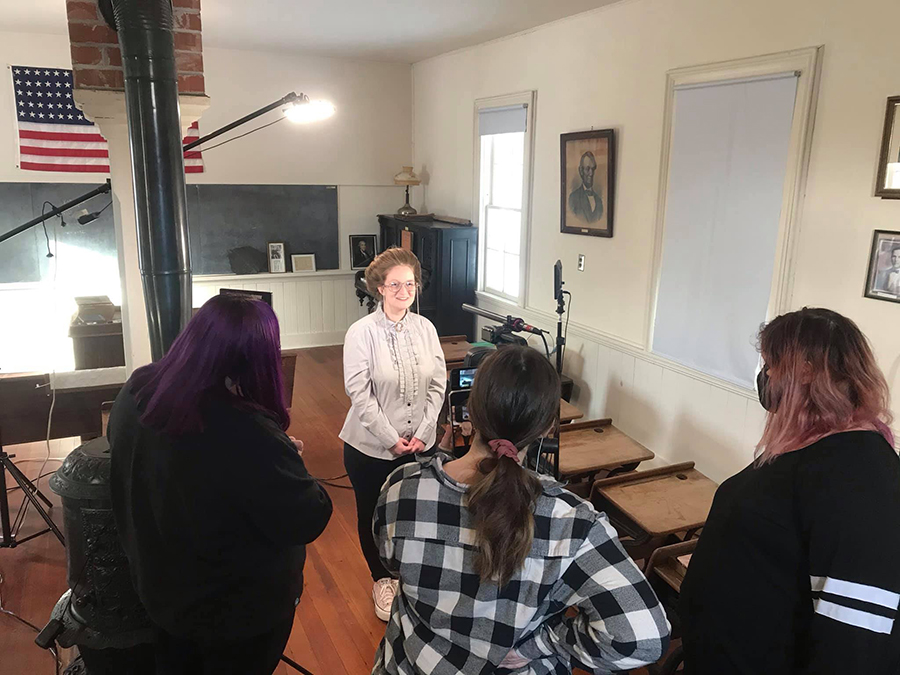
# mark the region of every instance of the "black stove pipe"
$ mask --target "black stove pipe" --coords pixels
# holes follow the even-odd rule
[[[173,12],[171,0],[111,0],[122,54],[128,122],[133,170],[140,267],[149,327],[152,357],[155,362],[162,357],[190,318],[192,301],[190,257],[187,223],[183,152],[173,34]]]

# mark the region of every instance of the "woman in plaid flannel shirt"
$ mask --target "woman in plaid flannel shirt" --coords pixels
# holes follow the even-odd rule
[[[537,675],[569,673],[576,666],[598,673],[636,668],[658,660],[666,650],[670,627],[661,606],[645,578],[625,552],[604,515],[557,484],[524,469],[520,463],[526,448],[550,430],[557,412],[560,386],[557,374],[547,360],[531,348],[512,346],[499,350],[479,368],[467,407],[477,435],[469,453],[457,461],[444,454],[397,469],[386,481],[375,512],[374,533],[383,563],[401,582],[385,635],[377,653],[372,674],[435,675],[510,673]]]

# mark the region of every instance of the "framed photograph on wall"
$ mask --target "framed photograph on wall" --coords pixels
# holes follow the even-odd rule
[[[351,261],[351,270],[365,269],[371,263],[377,253],[377,248],[376,235],[350,235]]]
[[[613,129],[560,134],[561,165],[561,213],[560,232],[565,233],[605,237],[613,237],[614,196],[615,192],[615,137]]]
[[[879,162],[877,169],[876,188],[875,195],[884,198],[900,199],[900,96],[894,96],[887,99],[887,103]]]
[[[282,242],[270,242],[268,245],[268,265],[270,273],[282,273],[286,272],[285,253],[285,244]]]
[[[292,264],[292,272],[316,272],[316,259],[315,254],[295,254],[291,256]]]
[[[900,302],[900,231],[875,230],[870,255],[864,297],[895,302]]]

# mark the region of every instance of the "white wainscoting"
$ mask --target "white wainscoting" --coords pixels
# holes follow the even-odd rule
[[[719,483],[742,469],[753,460],[755,445],[761,435],[765,416],[754,392],[724,383],[603,335],[584,326],[570,323],[563,371],[575,381],[572,403],[583,411],[588,419],[610,417],[620,429],[652,451],[665,463],[695,461],[697,469]],[[479,294],[478,306],[504,315],[512,313],[541,328],[556,333],[556,315],[530,309],[513,308]],[[532,346],[543,349],[540,338],[531,339]]]
[[[321,271],[316,273],[195,276],[193,280],[193,304],[197,308],[223,288],[268,291],[273,293],[273,306],[280,323],[282,348],[287,349],[342,344],[347,329],[357,320],[366,315],[365,305],[361,307],[354,290],[354,272],[340,271]]]

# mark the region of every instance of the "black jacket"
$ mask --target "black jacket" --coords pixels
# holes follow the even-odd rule
[[[766,466],[750,466],[721,485],[683,583],[680,613],[684,624],[685,673],[692,675],[895,675],[900,674],[900,622],[897,618],[900,586],[900,460],[880,433],[861,431],[831,435],[806,448],[780,456]]]
[[[227,395],[207,406],[204,415],[205,432],[170,438],[141,425],[137,403],[127,383],[117,398],[110,417],[108,435],[111,448],[111,487],[113,508],[119,536],[129,560],[137,591],[151,618],[172,635],[193,639],[248,637],[266,632],[292,614],[302,592],[305,545],[320,536],[332,513],[332,504],[326,492],[310,477],[292,442],[274,420],[260,413],[239,409]]]

